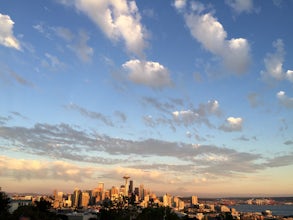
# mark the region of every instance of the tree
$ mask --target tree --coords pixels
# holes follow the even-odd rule
[[[42,197],[41,199],[40,197],[40,201],[36,201],[35,203],[37,208],[38,208],[39,211],[44,212],[48,211],[51,207],[51,203],[50,202],[46,200]]]
[[[0,191],[0,217],[5,216],[7,216],[9,214],[10,202],[11,202],[9,197],[8,196],[5,192]]]

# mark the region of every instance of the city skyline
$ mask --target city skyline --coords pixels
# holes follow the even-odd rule
[[[0,7],[0,178],[2,190],[9,192],[50,192],[55,188],[65,191],[77,187],[87,189],[101,181],[108,186],[127,181],[128,175],[138,183],[147,185],[156,193],[171,193],[177,195],[221,196],[254,195],[293,196],[293,127],[293,42],[292,37],[293,1],[271,0],[266,1],[246,0],[205,1],[179,0],[170,1],[60,0],[41,1],[31,0],[25,2],[18,0],[1,2]]]

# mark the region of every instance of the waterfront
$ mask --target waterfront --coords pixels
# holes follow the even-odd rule
[[[241,204],[237,204],[239,205],[230,206],[230,208],[235,208],[237,211],[242,212],[261,212],[265,210],[271,210],[273,215],[282,216],[293,216],[293,205],[255,205]]]

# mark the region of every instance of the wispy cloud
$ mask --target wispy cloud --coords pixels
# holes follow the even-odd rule
[[[80,31],[78,35],[75,40],[76,42],[72,44],[68,45],[68,48],[72,50],[77,56],[78,58],[84,62],[90,62],[94,53],[94,49],[92,47],[88,46],[87,41],[90,39],[88,35],[85,31]]]
[[[82,115],[89,118],[101,121],[102,122],[106,125],[111,126],[113,126],[113,123],[111,119],[101,113],[98,112],[90,111],[82,107],[75,104],[70,104],[65,106],[65,108],[69,110],[73,110],[77,111]]]
[[[34,84],[26,79],[22,76],[11,69],[5,65],[3,65],[0,63],[1,70],[0,71],[0,79],[1,79],[5,81],[12,82],[16,82],[21,85],[30,87],[34,87]]]
[[[41,65],[46,68],[48,68],[54,71],[57,71],[64,68],[67,65],[61,61],[60,61],[58,57],[53,55],[49,53],[45,53],[45,58],[42,60]]]
[[[249,13],[255,11],[254,5],[254,1],[252,0],[225,0],[226,4],[230,6],[235,12],[239,14],[244,12]]]

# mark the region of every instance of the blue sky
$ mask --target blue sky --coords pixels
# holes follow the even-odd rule
[[[1,187],[6,191],[23,192],[27,191],[48,192],[55,188],[65,191],[70,191],[77,186],[84,189],[93,188],[102,180],[109,187],[122,184],[122,175],[129,174],[137,184],[143,183],[157,193],[169,192],[184,195],[293,195],[293,179],[289,174],[293,167],[293,93],[292,86],[293,80],[292,1],[273,0],[265,1],[246,0],[204,1],[167,1],[63,0],[41,1],[31,0],[24,3],[20,1],[5,1],[0,4],[0,146]]]

